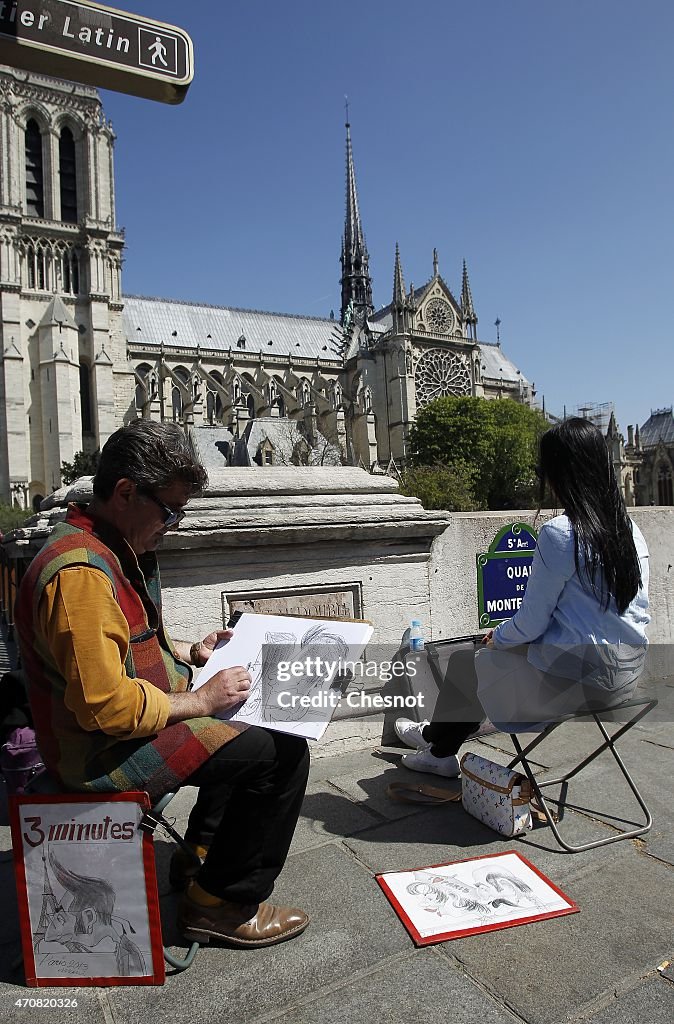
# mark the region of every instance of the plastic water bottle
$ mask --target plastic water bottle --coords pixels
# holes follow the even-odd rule
[[[416,619],[412,619],[409,631],[409,648],[412,653],[420,652],[424,650],[424,639],[422,627],[420,620]]]

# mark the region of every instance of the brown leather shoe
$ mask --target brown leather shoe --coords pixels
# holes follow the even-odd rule
[[[185,890],[190,882],[196,877],[203,863],[203,859],[195,853],[191,853],[180,846],[172,854],[169,867],[169,883],[172,888],[179,891]]]
[[[235,946],[250,947],[266,946],[284,941],[300,934],[309,925],[309,917],[300,909],[262,902],[258,904],[240,904],[227,902],[215,907],[203,907],[196,903],[186,894],[182,900],[178,917],[178,927],[187,940],[207,944],[213,939],[226,942]]]

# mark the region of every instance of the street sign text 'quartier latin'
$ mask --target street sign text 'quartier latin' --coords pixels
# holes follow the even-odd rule
[[[27,70],[171,103],[181,102],[193,77],[193,46],[189,35],[182,29],[94,3],[71,0],[0,0],[0,62]]]

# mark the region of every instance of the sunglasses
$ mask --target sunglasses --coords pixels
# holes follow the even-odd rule
[[[160,508],[164,514],[164,519],[163,524],[166,529],[171,529],[178,526],[184,518],[186,514],[184,510],[177,511],[170,508],[161,501],[153,494],[149,491],[139,489],[138,493],[154,502]]]

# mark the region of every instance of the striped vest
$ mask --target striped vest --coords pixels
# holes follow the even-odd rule
[[[112,585],[114,596],[129,625],[130,641],[124,665],[127,676],[146,680],[166,693],[186,691],[191,680],[192,669],[177,658],[162,621],[160,581],[156,557],[149,552],[137,559],[123,537],[107,524],[92,519],[84,506],[70,505],[65,522],[58,524],[37,556],[33,559],[20,586],[16,611],[16,623],[38,745],[45,764],[67,790],[108,791],[146,790],[152,801],[177,788],[217,750],[247,727],[206,717],[169,725],[154,738],[124,740],[97,730],[85,731],[65,704],[66,681],[58,670],[45,641],[36,627],[38,605],[47,584],[65,567],[89,565],[105,573]]]

